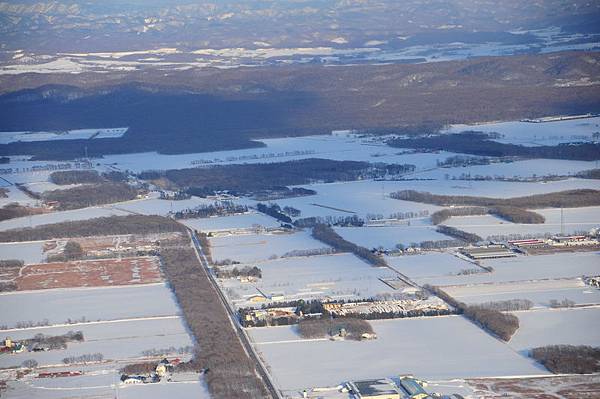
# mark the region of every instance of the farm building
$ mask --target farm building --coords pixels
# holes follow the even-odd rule
[[[350,382],[348,384],[349,391],[358,399],[399,399],[404,397],[398,389],[398,388],[394,382],[388,379],[376,379],[372,380],[365,380]]]
[[[513,251],[509,249],[502,245],[489,245],[487,246],[473,247],[469,247],[461,248],[459,251],[466,256],[472,259],[476,260],[487,259],[502,258],[515,257],[516,255]]]
[[[577,236],[556,236],[551,239],[550,243],[554,246],[582,246],[597,245],[599,244],[598,240],[593,239],[586,237],[588,236],[581,235]]]
[[[352,381],[347,384],[348,391],[353,394],[355,398],[360,399],[421,399],[430,398],[430,395],[423,389],[423,383],[409,376],[403,376],[398,379],[390,379],[386,378],[369,380]]]

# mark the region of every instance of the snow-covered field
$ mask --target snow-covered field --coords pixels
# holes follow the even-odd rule
[[[196,376],[186,374],[175,382],[154,384],[128,385],[119,384],[120,378],[119,368],[124,364],[116,362],[111,362],[98,365],[80,365],[76,368],[84,373],[83,375],[65,378],[37,378],[31,374],[17,381],[8,381],[7,391],[3,392],[3,397],[14,399],[26,399],[33,398],[56,399],[75,398],[86,399],[109,398],[143,399],[166,398],[189,398],[208,399],[210,396],[203,381]],[[53,367],[42,371],[73,371],[67,367]]]
[[[19,366],[24,360],[34,359],[41,365],[49,365],[60,364],[65,357],[97,353],[102,353],[106,359],[118,360],[125,359],[135,359],[141,357],[143,351],[154,349],[176,348],[193,345],[182,320],[178,317],[95,323],[73,326],[39,328],[11,331],[11,338],[17,340],[31,338],[36,334],[40,333],[51,336],[64,334],[70,331],[83,331],[84,341],[80,343],[69,343],[66,350],[53,350],[45,352],[25,352],[0,357],[0,367]]]
[[[18,203],[23,206],[28,205],[34,205],[37,201],[29,197],[15,186],[14,185],[10,186],[7,183],[0,179],[0,187],[4,188],[8,190],[6,198],[0,198],[0,208],[11,203]]]
[[[412,374],[424,379],[447,379],[464,377],[543,374],[548,373],[531,360],[516,353],[505,344],[487,334],[461,316],[370,321],[377,335],[376,340],[359,342],[355,341],[303,340],[292,331],[295,327],[256,328],[247,330],[255,345],[269,366],[275,382],[280,388],[287,390],[301,390],[308,387],[334,386],[344,381],[356,379],[378,378],[403,374]]]
[[[40,131],[34,132],[30,131],[12,132],[0,132],[0,144],[6,144],[14,142],[32,142],[43,141],[66,140],[80,140],[98,138],[118,138],[123,136],[129,128],[101,128],[99,129],[80,129],[61,131]]]
[[[519,256],[515,258],[486,260],[481,264],[495,268],[492,273],[483,273],[470,275],[416,278],[417,282],[422,284],[441,285],[446,286],[491,283],[547,279],[570,278],[600,274],[600,252],[581,252],[579,253],[566,253],[532,256]]]
[[[190,228],[205,232],[224,230],[241,229],[248,229],[258,225],[266,228],[273,227],[278,227],[279,223],[275,219],[260,213],[250,213],[248,214],[218,217],[205,218],[187,219],[182,220],[183,223]]]
[[[533,159],[529,160],[516,161],[511,163],[496,163],[488,165],[476,165],[463,167],[445,168],[440,168],[422,172],[414,173],[414,177],[425,178],[446,179],[446,175],[450,178],[459,178],[464,175],[476,176],[514,178],[526,178],[555,175],[556,176],[571,176],[581,171],[592,169],[596,168],[596,163],[592,161],[580,161],[547,159]]]
[[[425,210],[432,212],[441,208],[433,205],[396,200],[388,197],[391,192],[403,190],[411,190],[431,192],[436,194],[482,196],[504,198],[546,193],[581,188],[599,189],[598,181],[591,180],[570,178],[565,180],[542,183],[483,181],[422,180],[414,181],[375,181],[371,180],[322,184],[316,184],[301,186],[318,191],[317,195],[279,200],[276,202],[281,206],[292,206],[302,211],[302,217],[313,216],[363,216],[370,214],[381,214],[386,217],[392,213],[399,212],[417,212]],[[336,208],[341,210],[330,209]]]
[[[600,342],[600,308],[570,309],[525,311],[514,313],[519,319],[520,325],[519,329],[509,342],[510,346],[516,350],[524,352],[535,347],[558,344],[587,345],[598,346]]]
[[[65,211],[41,214],[30,216],[11,219],[0,222],[0,230],[6,230],[18,228],[36,227],[40,225],[58,223],[68,221],[73,221],[86,220],[99,217],[118,216],[125,216],[131,214],[128,212],[107,206],[105,207],[92,207],[74,210]]]
[[[36,242],[12,243],[0,243],[0,260],[15,259],[22,260],[27,264],[42,263],[44,259],[43,250],[43,241],[38,241]]]
[[[576,278],[574,279],[546,280],[525,281],[497,284],[484,284],[449,287],[444,290],[460,301],[471,304],[516,299],[526,299],[530,300],[534,303],[534,307],[550,307],[550,300],[558,300],[569,299],[580,305],[600,304],[600,290],[585,284],[582,279]]]
[[[395,273],[385,268],[374,268],[351,254],[337,254],[320,256],[285,258],[256,264],[262,271],[262,278],[254,283],[242,283],[235,279],[223,280],[222,285],[229,296],[237,306],[245,307],[251,305],[247,300],[248,296],[260,294],[257,288],[266,294],[281,293],[285,295],[285,300],[310,299],[328,297],[336,299],[358,299],[370,297],[382,293],[390,293],[394,290],[377,278],[384,277],[395,277]]]
[[[453,125],[446,130],[449,132],[459,132],[469,130],[473,130],[487,132],[496,132],[505,136],[498,141],[530,146],[549,145],[554,145],[564,142],[572,142],[589,141],[593,140],[593,133],[600,131],[600,117],[540,123],[532,123],[515,121],[507,122],[488,123],[469,125]]]
[[[282,233],[274,234],[249,234],[219,237],[215,237],[210,239],[212,257],[216,261],[229,259],[245,263],[256,262],[279,256],[294,250],[320,249],[328,246],[310,237],[309,231],[301,231],[291,234]]]
[[[525,235],[532,234],[530,235],[561,234],[561,210],[556,208],[549,209],[539,209],[534,211],[544,216],[546,220],[544,224],[517,224],[508,222],[500,218],[490,215],[453,217],[444,223],[478,235],[484,238],[491,236],[504,235],[508,236],[516,234]],[[564,208],[562,228],[564,234],[570,234],[583,231],[588,231],[596,227],[600,227],[600,207],[586,207],[582,208]]]
[[[411,278],[424,278],[438,276],[455,275],[462,270],[469,269],[480,269],[478,266],[467,261],[456,257],[449,253],[443,252],[429,252],[424,254],[401,256],[388,256],[386,259],[389,265],[399,272]]]
[[[411,224],[412,225],[377,227],[335,227],[337,233],[347,240],[370,249],[382,247],[388,250],[396,249],[397,244],[401,244],[405,246],[431,240],[432,241],[451,239],[450,237],[436,232],[434,226]]]
[[[12,328],[19,322],[32,322],[36,323],[47,319],[49,324],[56,324],[65,323],[68,319],[79,320],[84,316],[87,321],[108,320],[160,316],[179,315],[179,309],[169,288],[162,284],[151,284],[131,286],[92,288],[76,288],[5,293],[0,295],[0,314],[2,315],[0,323]]]

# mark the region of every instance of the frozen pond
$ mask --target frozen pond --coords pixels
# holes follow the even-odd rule
[[[0,295],[0,313],[2,317],[0,323],[12,327],[19,322],[37,322],[47,319],[50,324],[56,324],[65,323],[68,319],[78,320],[85,316],[86,321],[107,320],[142,317],[175,315],[179,313],[179,309],[170,290],[163,284],[92,288],[76,288],[7,293]]]
[[[295,327],[260,328],[248,329],[249,334],[271,370],[276,385],[285,390],[301,390],[307,387],[324,387],[335,386],[344,381],[410,374],[426,379],[446,379],[472,377],[515,375],[537,375],[546,373],[543,368],[535,364],[532,360],[518,354],[505,344],[487,334],[461,316],[403,319],[370,322],[378,336],[376,340],[358,342],[353,341],[303,340],[298,336],[294,339],[290,332]]]
[[[519,318],[520,327],[509,343],[511,347],[519,351],[525,351],[536,347],[561,344],[598,346],[600,342],[600,308],[584,308],[578,309],[541,310],[518,312],[514,314]]]

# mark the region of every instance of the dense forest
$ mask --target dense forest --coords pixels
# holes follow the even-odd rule
[[[38,208],[33,208],[21,205],[17,203],[11,203],[1,208],[0,209],[0,221],[26,216],[28,216],[42,213],[46,212],[42,209]]]
[[[13,242],[47,240],[57,238],[65,238],[84,237],[104,235],[135,234],[143,234],[173,232],[181,232],[185,231],[184,227],[180,224],[171,219],[159,216],[133,215],[119,216],[104,217],[78,221],[70,221],[52,224],[43,225],[31,228],[23,228],[0,231],[0,242]]]
[[[370,164],[366,162],[348,161],[339,161],[324,159],[313,158],[293,161],[274,163],[241,164],[225,165],[201,168],[192,168],[166,171],[162,172],[150,171],[141,173],[140,178],[148,180],[165,177],[178,186],[187,188],[190,194],[201,196],[211,195],[216,192],[227,191],[242,195],[258,194],[265,197],[265,190],[272,190],[279,193],[285,186],[306,184],[317,182],[354,181],[359,179],[382,177],[390,173],[395,173],[399,170],[410,169],[414,165],[378,164]],[[310,193],[301,192],[305,195]]]
[[[68,171],[58,171],[51,173],[49,177],[49,181],[55,184],[59,185],[82,184],[91,184],[100,183],[105,180],[99,175],[97,171],[93,170],[72,170]]]
[[[600,160],[600,144],[594,143],[562,144],[554,146],[526,146],[503,143],[487,139],[487,135],[476,132],[465,132],[457,134],[444,134],[435,136],[400,139],[393,139],[387,142],[389,146],[401,148],[413,148],[444,151],[484,156],[501,157],[516,156],[530,158],[557,159],[591,161]]]
[[[328,245],[341,252],[350,252],[371,265],[376,266],[387,266],[385,260],[364,247],[359,246],[342,238],[333,228],[325,224],[316,224],[312,230],[312,237]]]
[[[376,131],[395,128],[426,133],[420,126],[475,122],[483,120],[514,120],[545,115],[578,114],[597,111],[600,103],[595,86],[557,87],[556,80],[594,79],[596,69],[586,59],[597,59],[596,53],[583,52],[576,54],[500,57],[409,65],[359,65],[331,68],[319,65],[244,68],[179,71],[165,75],[162,69],[133,71],[128,73],[100,74],[92,78],[87,74],[27,74],[1,77],[3,92],[14,91],[0,96],[0,131],[35,131],[109,127],[130,127],[122,139],[67,140],[40,142],[22,142],[0,145],[0,154],[32,155],[39,159],[70,159],[84,156],[86,150],[91,157],[106,154],[157,151],[164,153],[189,153],[263,146],[253,139],[318,134],[347,126],[355,129]],[[383,99],[385,103],[378,107],[367,106]],[[489,79],[499,73],[508,78]]]
[[[600,205],[600,190],[586,189],[576,189],[544,194],[538,194],[529,196],[508,198],[498,198],[467,196],[447,195],[441,195],[411,190],[405,190],[391,193],[389,197],[401,200],[431,204],[441,206],[476,206],[497,207],[504,206],[520,208],[538,208],[579,207],[596,206]]]
[[[161,255],[166,275],[185,317],[187,323],[198,345],[194,360],[196,370],[203,368],[210,370],[204,377],[211,396],[216,399],[249,399],[269,397],[263,382],[257,373],[256,366],[245,351],[224,307],[194,251],[191,247],[161,248]]]
[[[73,188],[47,191],[42,194],[42,198],[44,202],[59,202],[59,210],[69,210],[130,200],[135,199],[138,193],[136,189],[124,183],[104,182],[106,183],[93,184],[71,187]]]
[[[552,345],[548,346],[535,348],[531,350],[531,357],[538,361],[550,371],[558,374],[563,373],[586,374],[600,372],[600,347],[563,345]]]

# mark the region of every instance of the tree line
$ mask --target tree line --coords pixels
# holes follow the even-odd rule
[[[205,369],[211,370],[204,377],[211,395],[214,399],[269,398],[265,385],[258,375],[255,364],[246,353],[222,303],[192,248],[187,247],[177,247],[161,248],[161,256],[165,273],[185,317],[187,323],[195,338],[198,345],[192,364],[196,372]]]
[[[426,285],[423,287],[433,293],[453,307],[466,317],[478,325],[505,341],[509,341],[512,336],[519,327],[519,320],[515,315],[504,313],[493,306],[487,305],[468,305],[457,300],[438,287]]]
[[[366,262],[371,265],[381,267],[387,266],[387,264],[383,258],[375,254],[366,248],[355,244],[342,238],[339,234],[337,234],[333,228],[325,224],[316,224],[312,230],[312,237],[328,245],[341,252],[350,252],[352,253]]]
[[[576,189],[557,192],[520,197],[506,198],[497,198],[470,196],[446,195],[441,195],[411,190],[403,190],[389,194],[391,198],[402,200],[436,205],[441,206],[485,206],[489,207],[500,206],[508,206],[520,208],[532,208],[571,207],[581,207],[596,206],[600,205],[600,190],[588,189]]]
[[[31,228],[22,228],[0,231],[0,242],[13,242],[46,240],[58,238],[65,238],[86,237],[104,235],[145,234],[173,232],[184,232],[185,228],[182,225],[171,219],[159,216],[149,215],[129,215],[125,216],[119,216],[103,217],[78,221],[71,221],[42,225]]]

